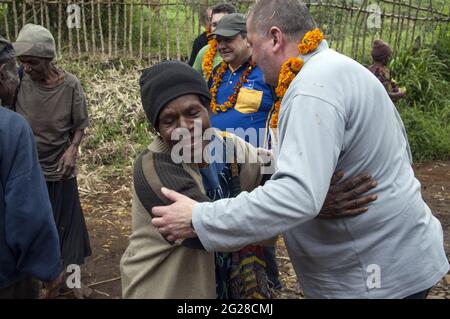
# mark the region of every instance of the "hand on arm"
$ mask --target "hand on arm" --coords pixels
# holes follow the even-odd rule
[[[72,141],[69,147],[65,152],[61,158],[58,164],[58,171],[61,171],[62,179],[68,178],[72,176],[75,170],[79,144],[80,144],[84,134],[84,130],[77,130],[73,135]]]
[[[174,242],[179,239],[197,237],[191,226],[193,208],[197,202],[186,196],[166,188],[162,188],[161,191],[165,197],[174,203],[169,206],[154,207],[151,213],[155,216],[152,220],[152,223],[167,240],[171,242]]]
[[[62,271],[54,280],[46,282],[43,283],[44,287],[44,291],[41,297],[41,299],[46,299],[55,297],[59,295],[59,288],[63,282],[64,274]]]
[[[363,195],[378,185],[377,182],[373,180],[370,174],[361,174],[351,178],[345,182],[337,184],[337,182],[343,178],[344,174],[342,171],[338,171],[333,175],[329,189],[323,206],[317,218],[322,219],[328,219],[350,217],[359,215],[368,211],[367,205],[377,199],[377,195]]]
[[[389,95],[389,96],[393,102],[396,102],[402,98],[406,95],[406,92],[402,91],[398,91],[400,92],[392,92],[388,93]]]

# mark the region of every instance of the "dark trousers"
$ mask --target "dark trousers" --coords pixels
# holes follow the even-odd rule
[[[404,298],[405,299],[426,299],[431,288],[430,288],[428,289],[427,289],[418,293],[416,293],[414,294]]]
[[[70,179],[54,182],[47,181],[47,185],[50,201],[52,205],[53,213],[59,236],[61,248],[61,256],[65,267],[71,264],[75,264],[79,265],[83,264],[85,257],[91,256],[91,250],[89,237],[83,213],[80,202],[76,177]]]
[[[0,299],[37,299],[39,296],[39,291],[40,285],[38,281],[34,279],[30,278],[25,278],[8,287],[4,288],[0,288]]]
[[[269,283],[269,287],[273,289],[281,289],[282,285],[279,279],[279,272],[278,267],[276,261],[276,257],[275,246],[264,246],[263,249],[264,253],[264,257],[267,265],[266,271]]]

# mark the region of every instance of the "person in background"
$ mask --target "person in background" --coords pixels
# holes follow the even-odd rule
[[[212,7],[208,7],[205,12],[205,31],[198,36],[197,37],[194,41],[192,49],[188,63],[192,67],[194,63],[199,51],[205,46],[208,44],[208,38],[210,34],[211,30],[211,29]]]
[[[208,82],[210,80],[213,70],[222,60],[218,51],[217,44],[214,38],[211,38],[206,46],[201,49],[198,54],[193,65],[193,68],[203,75],[204,79]],[[230,4],[225,3],[223,4],[218,4],[212,8],[211,25],[211,32],[214,32],[217,25],[221,18],[226,15],[237,12],[236,8]]]
[[[368,68],[379,80],[385,88],[389,96],[394,103],[396,102],[405,96],[406,92],[404,89],[399,88],[395,82],[391,77],[390,72],[387,66],[392,53],[392,50],[389,45],[381,40],[376,40],[373,42],[373,46],[371,54],[373,60],[373,64]]]
[[[15,97],[19,83],[19,78],[14,56],[14,51],[10,42],[0,36],[0,106],[0,152],[0,299],[31,299],[38,298],[40,286],[38,280],[44,282],[46,293],[50,294],[60,285],[62,268],[58,235],[44,178],[39,163],[33,134],[26,120],[20,115],[9,110],[3,106],[11,107],[14,103]]]
[[[78,149],[88,124],[87,102],[80,81],[73,75],[55,66],[52,62],[56,55],[54,38],[48,30],[40,25],[26,24],[19,33],[17,40],[13,44],[16,52],[16,56],[24,71],[15,106],[16,112],[24,116],[31,126],[36,140],[39,159],[46,181],[55,220],[57,225],[61,247],[61,253],[64,267],[74,264],[79,265],[83,264],[85,258],[91,255],[90,241],[79,197],[76,165]],[[72,288],[76,298],[89,297],[91,290],[82,284],[82,288]]]
[[[209,82],[209,86],[212,97],[210,108],[211,112],[211,126],[225,132],[229,130],[257,148],[271,148],[265,143],[268,130],[268,124],[275,97],[273,90],[264,80],[262,71],[252,60],[252,50],[247,41],[246,21],[244,15],[235,13],[223,16],[212,35],[218,43],[218,51],[222,59],[221,64],[214,69],[213,75]],[[263,247],[265,261],[267,265],[266,269],[270,288],[277,290],[282,288],[279,276],[274,245],[267,245]]]

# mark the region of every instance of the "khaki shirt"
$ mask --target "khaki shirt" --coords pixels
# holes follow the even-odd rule
[[[84,129],[89,125],[86,99],[80,82],[75,76],[69,73],[65,72],[65,78],[63,82],[53,87],[46,87],[33,80],[25,73],[18,94],[16,105],[16,111],[25,117],[29,123],[35,136],[38,151],[39,159],[45,177],[47,181],[58,181],[62,178],[60,172],[57,172],[58,162],[70,144],[70,138],[75,131]]]

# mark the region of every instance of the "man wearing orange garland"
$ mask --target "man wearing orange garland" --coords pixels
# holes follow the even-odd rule
[[[253,59],[262,69],[267,83],[277,85],[276,94],[283,100],[276,104],[271,126],[274,130],[278,129],[278,152],[276,173],[264,185],[248,193],[244,192],[235,198],[216,201],[212,203],[198,203],[174,191],[163,189],[165,196],[174,202],[171,206],[153,208],[153,223],[168,240],[198,237],[206,250],[230,250],[283,233],[290,258],[306,296],[312,298],[426,298],[428,292],[450,269],[444,249],[442,227],[422,198],[420,184],[414,175],[409,145],[402,121],[383,85],[366,68],[355,61],[330,49],[304,3],[298,0],[258,0],[251,10],[247,22],[248,39],[253,49]],[[332,174],[337,169],[341,169],[351,176],[363,171],[370,171],[379,184],[377,190],[379,199],[369,205],[369,212],[352,218],[326,221],[315,219],[324,202]]]
[[[252,50],[247,41],[247,35],[245,17],[238,13],[233,13],[222,18],[213,34],[218,44],[218,50],[223,60],[219,66],[214,69],[209,85],[212,97],[211,102],[211,109],[212,113],[210,117],[212,126],[223,131],[231,130],[236,135],[244,139],[256,147],[263,147],[265,132],[267,128],[270,111],[274,103],[275,96],[270,86],[265,83],[262,71],[252,60]],[[237,127],[241,131],[235,131]]]
[[[236,12],[223,17],[212,34],[217,42],[220,55],[223,60],[219,66],[214,69],[213,74],[208,84],[211,94],[211,113],[210,118],[212,127],[235,134],[254,146],[269,148],[265,143],[268,126],[269,115],[273,105],[275,96],[269,85],[265,83],[261,69],[253,63],[251,57],[252,51],[247,41],[246,21],[244,15]],[[275,247],[272,245],[263,247],[265,260],[267,264],[267,273],[270,288],[278,289],[282,287],[276,262]]]

